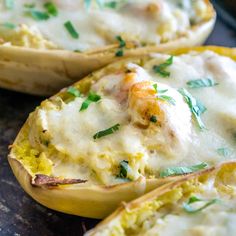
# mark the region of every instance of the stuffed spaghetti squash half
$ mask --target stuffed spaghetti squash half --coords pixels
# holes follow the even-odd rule
[[[225,163],[220,166],[187,176],[177,181],[165,185],[129,203],[125,204],[119,208],[110,216],[93,229],[85,234],[87,236],[122,236],[127,235],[168,236],[208,236],[212,235],[219,236],[231,236],[235,235],[236,208],[235,206],[236,200],[236,161],[229,163]]]
[[[203,43],[211,31],[215,21],[215,11],[208,0],[187,1],[181,0],[137,0],[106,1],[96,0],[55,0],[51,1],[23,0],[0,1],[0,61],[1,65],[0,78],[0,86],[6,88],[39,95],[50,95],[86,75],[90,72],[122,57],[139,54],[149,51],[159,51],[184,46],[193,46]]]
[[[154,54],[138,58],[131,58],[117,62],[91,74],[71,87],[63,89],[60,93],[42,102],[29,117],[13,144],[9,158],[12,169],[23,188],[37,201],[50,208],[68,213],[97,218],[104,217],[109,213],[123,200],[128,201],[168,181],[173,177],[198,171],[226,160],[236,159],[236,115],[235,111],[236,97],[236,82],[235,78],[236,68],[236,56],[235,49],[230,49],[214,47],[201,47],[197,48],[179,50],[168,55],[162,54]]]

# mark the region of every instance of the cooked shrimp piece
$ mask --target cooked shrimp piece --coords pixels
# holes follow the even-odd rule
[[[179,151],[185,152],[188,148],[188,141],[190,140],[191,130],[191,113],[187,105],[180,94],[174,89],[166,85],[149,81],[144,81],[142,82],[136,83],[130,88],[128,100],[129,112],[130,117],[133,124],[145,132],[147,139],[147,144],[153,149],[164,153],[168,156],[173,157],[178,156]]]

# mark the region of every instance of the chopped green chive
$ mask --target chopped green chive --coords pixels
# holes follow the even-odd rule
[[[197,197],[193,196],[191,197],[190,198],[187,203],[183,203],[183,209],[188,213],[197,213],[214,204],[222,202],[218,199],[206,200],[204,200]],[[207,202],[204,205],[198,208],[194,208],[190,205],[197,202]]]
[[[120,127],[120,124],[117,124],[107,129],[97,132],[93,137],[94,140],[98,139],[105,136],[112,134],[116,131],[118,131]]]
[[[15,29],[16,27],[16,25],[12,23],[8,22],[6,22],[0,25],[8,29]]]
[[[187,174],[191,173],[204,169],[208,166],[207,163],[203,163],[205,162],[201,163],[197,165],[186,167],[171,167],[164,170],[160,172],[160,177],[162,178],[170,176],[173,176]]]
[[[153,115],[150,117],[150,121],[154,123],[157,123],[157,117]]]
[[[127,178],[129,167],[129,162],[125,160],[121,161],[119,164],[119,168],[120,170],[118,175],[116,176],[119,178]]]
[[[65,28],[66,28],[69,33],[73,38],[78,39],[79,37],[79,35],[73,25],[70,21],[68,21],[64,23]]]
[[[196,80],[191,80],[187,82],[188,87],[193,89],[197,88],[212,87],[218,85],[218,83],[217,83],[212,79],[198,79]]]
[[[81,95],[80,91],[76,88],[71,86],[71,88],[70,86],[67,90],[67,93],[75,97],[80,97]]]
[[[54,3],[50,2],[46,2],[44,5],[44,6],[49,14],[55,16],[59,15],[58,14],[58,11],[56,5]]]
[[[232,152],[231,151],[229,148],[219,148],[218,147],[217,152],[220,156],[226,157],[230,156]]]
[[[159,74],[163,77],[168,77],[170,76],[170,72],[166,71],[167,67],[168,67],[173,64],[173,56],[172,56],[169,58],[163,63],[159,65],[154,65],[153,68],[154,72]]]
[[[37,10],[35,10],[33,9],[26,12],[34,19],[38,21],[48,20],[49,18],[49,17],[48,13],[39,11]]]
[[[87,98],[82,104],[80,110],[81,111],[86,110],[92,102],[98,102],[101,98],[102,97],[92,92],[90,92]]]
[[[191,111],[195,118],[200,129],[205,129],[205,125],[203,123],[201,119],[201,115],[207,110],[205,106],[199,101],[194,98],[186,89],[182,88],[178,90],[181,95],[183,96]]]
[[[14,0],[5,0],[5,7],[10,10],[11,9],[15,8],[14,7]]]
[[[118,50],[115,55],[117,57],[122,57],[124,54],[123,50]]]

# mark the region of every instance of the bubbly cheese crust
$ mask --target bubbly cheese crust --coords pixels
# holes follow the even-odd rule
[[[57,15],[48,14],[47,10],[44,6],[45,2],[34,0],[30,1],[26,0],[16,0],[10,9],[5,5],[5,1],[0,1],[0,37],[3,44],[10,43],[14,45],[36,48],[46,48],[51,49],[58,48],[72,50],[85,50],[92,49],[115,43],[117,43],[116,36],[119,35],[128,41],[133,41],[140,45],[158,45],[161,43],[167,42],[188,34],[191,27],[195,25],[209,20],[208,8],[207,3],[203,0],[192,1],[190,0],[134,0],[112,1],[108,0],[102,1],[91,1],[90,5],[86,7],[85,0],[57,0],[51,1],[56,7],[58,11]],[[74,39],[65,28],[64,24],[69,21],[80,36]],[[32,31],[35,35],[36,40],[32,41]],[[48,15],[46,18],[42,16],[42,13]],[[41,38],[41,43],[36,39]],[[37,16],[32,17],[32,13]],[[16,28],[11,25],[14,24]]]
[[[81,90],[82,96],[72,96],[66,89],[61,95],[45,101],[31,116],[28,123],[27,132],[28,143],[19,144],[17,156],[22,161],[28,161],[27,156],[31,156],[36,152],[34,165],[28,167],[31,174],[43,173],[42,166],[47,156],[48,160],[47,165],[51,163],[45,174],[50,170],[51,175],[67,178],[74,178],[85,179],[92,183],[109,185],[129,181],[136,180],[140,177],[152,178],[159,177],[160,172],[170,167],[190,166],[205,162],[209,165],[213,165],[223,161],[236,158],[235,136],[236,130],[236,115],[235,111],[236,97],[236,81],[234,77],[236,72],[236,63],[230,59],[216,54],[210,51],[199,53],[193,53],[173,57],[173,63],[166,68],[171,76],[163,78],[161,74],[155,72],[152,67],[160,65],[171,57],[167,55],[153,55],[150,59],[140,60],[128,60],[112,65],[91,77],[83,82],[72,88]],[[186,100],[179,91],[180,88],[184,88],[207,108],[200,117],[206,128],[200,129],[191,109]],[[216,86],[191,89],[186,85],[189,80],[212,78]],[[88,100],[89,92],[101,97],[99,99],[90,103],[87,109],[81,110],[82,104]],[[125,176],[121,176],[122,170],[121,164],[128,163]],[[32,151],[25,151],[24,145],[32,147]],[[102,131],[106,133],[99,137],[98,133]],[[35,171],[35,165],[40,167]]]

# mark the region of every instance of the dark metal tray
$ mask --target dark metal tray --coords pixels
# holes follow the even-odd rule
[[[98,220],[93,220],[59,213],[48,209],[38,204],[27,195],[18,184],[11,171],[7,161],[8,145],[12,143],[13,140],[29,114],[40,102],[42,98],[35,97],[4,90],[0,90],[0,236],[25,236],[29,235],[36,236],[65,236],[82,235],[84,231],[89,229],[98,223]],[[236,32],[226,24],[225,17],[221,18],[219,15],[214,31],[206,43],[209,45],[218,45],[232,47],[236,47]]]

